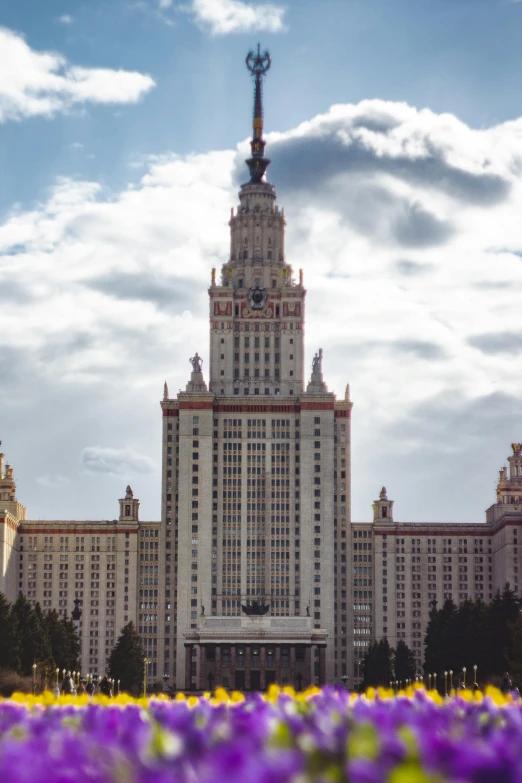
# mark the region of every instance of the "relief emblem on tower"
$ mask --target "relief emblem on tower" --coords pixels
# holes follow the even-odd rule
[[[300,316],[301,312],[300,303],[298,302],[283,302],[283,317],[294,316]]]
[[[230,302],[214,301],[214,316],[232,316],[232,303]]]
[[[251,308],[254,310],[260,310],[264,307],[268,297],[268,295],[265,289],[257,286],[250,288],[248,296]]]

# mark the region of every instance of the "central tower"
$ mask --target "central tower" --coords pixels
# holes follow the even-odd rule
[[[210,290],[210,391],[219,396],[271,395],[296,396],[303,392],[303,336],[305,292],[300,274],[298,283],[294,280],[292,267],[285,260],[285,213],[276,205],[277,195],[274,186],[265,180],[266,170],[270,162],[264,155],[266,143],[263,137],[262,81],[272,63],[268,52],[261,53],[259,46],[257,53],[249,52],[246,62],[254,81],[253,133],[251,143],[251,157],[246,161],[250,174],[250,180],[241,186],[238,207],[230,219],[230,253],[228,262],[222,266],[220,281],[213,270]]]
[[[315,354],[309,383],[304,383],[304,290],[302,272],[296,280],[285,254],[285,219],[274,186],[265,180],[269,161],[264,152],[262,86],[271,63],[270,55],[259,48],[245,59],[254,83],[253,127],[248,181],[240,187],[238,208],[230,217],[230,252],[218,275],[213,268],[209,293],[210,315],[210,366],[208,387],[203,375],[203,360],[196,351],[190,360],[193,369],[185,390],[172,400],[165,385],[163,403],[163,510],[167,580],[174,564],[175,583],[174,602],[167,586],[164,605],[176,616],[173,638],[165,643],[164,667],[180,688],[209,688],[216,685],[257,690],[274,681],[299,687],[333,681],[335,675],[336,593],[339,589],[339,610],[346,612],[346,556],[341,554],[337,581],[336,528],[345,530],[349,514],[349,398],[338,402],[322,380],[322,349]],[[175,650],[174,668],[169,652]]]

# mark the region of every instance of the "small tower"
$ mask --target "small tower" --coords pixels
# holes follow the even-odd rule
[[[381,523],[386,522],[393,523],[393,505],[394,501],[389,500],[387,496],[386,488],[382,487],[379,497],[372,505],[374,518],[373,519],[374,523]]]
[[[0,510],[5,510],[18,520],[25,520],[26,516],[26,510],[24,506],[16,500],[16,485],[13,473],[13,469],[10,465],[6,463],[4,473],[4,454],[0,452]]]
[[[126,491],[125,498],[119,500],[120,508],[119,522],[135,522],[139,521],[139,511],[140,503],[138,499],[134,498],[133,492],[130,486],[127,486]]]

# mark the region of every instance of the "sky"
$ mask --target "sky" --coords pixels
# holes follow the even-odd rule
[[[352,399],[352,519],[371,520],[371,504],[385,484],[399,521],[483,521],[511,443],[522,440],[522,332],[520,325],[522,282],[522,2],[498,0],[294,0],[267,2],[228,0],[21,0],[0,6],[0,438],[30,519],[115,519],[127,483],[141,500],[141,519],[160,518],[161,420],[159,403],[165,378],[173,395],[189,379],[188,357],[199,351],[208,367],[208,288],[211,270],[227,260],[230,210],[245,179],[252,106],[252,85],[243,60],[259,40],[274,58],[264,90],[269,178],[276,186],[287,220],[287,257],[296,270],[303,267],[307,290],[306,367],[321,346],[325,381],[341,398],[349,382]]]

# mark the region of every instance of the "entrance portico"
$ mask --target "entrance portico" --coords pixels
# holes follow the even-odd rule
[[[263,691],[272,683],[303,689],[311,685],[322,685],[325,681],[326,630],[312,628],[312,619],[307,617],[286,617],[254,616],[224,617],[200,617],[199,628],[186,631],[184,635],[186,652],[185,682],[180,686],[187,690],[208,690],[219,686],[244,691]]]

